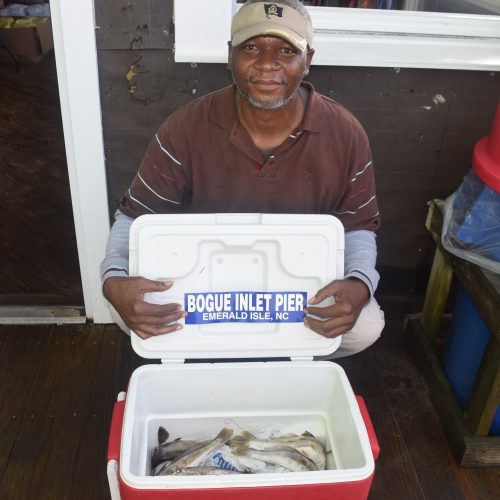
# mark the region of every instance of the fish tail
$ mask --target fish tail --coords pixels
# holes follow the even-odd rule
[[[161,445],[167,442],[167,441],[169,437],[169,433],[163,426],[159,426],[158,431],[158,444]]]
[[[249,441],[254,440],[256,439],[254,435],[247,431],[243,430],[240,434],[232,436],[231,441],[232,443],[241,444],[243,445]]]
[[[219,432],[215,439],[220,440],[221,440],[225,443],[226,442],[231,438],[233,434],[233,430],[231,428],[225,427]]]

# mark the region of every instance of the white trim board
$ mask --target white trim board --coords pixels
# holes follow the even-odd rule
[[[51,0],[50,2],[59,91],[70,186],[83,291],[86,317],[97,323],[112,322],[105,300],[102,296],[99,266],[104,254],[109,228],[108,203],[106,187],[105,163],[103,142],[95,34],[94,9],[93,0]]]
[[[308,7],[314,26],[314,45],[316,53],[312,63],[318,65],[426,68],[500,71],[500,16],[488,16],[427,12]],[[175,62],[192,62],[227,63],[227,41],[230,37],[230,24],[232,12],[242,6],[233,0],[174,0],[175,18]]]
[[[86,324],[86,319],[85,312],[82,307],[60,306],[0,306],[0,324],[8,324],[12,325],[17,324],[25,325],[30,324]]]

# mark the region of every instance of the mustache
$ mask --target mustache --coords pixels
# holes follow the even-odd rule
[[[264,77],[260,76],[257,76],[255,77],[244,77],[244,81],[248,83],[256,83],[254,82],[259,81]],[[279,78],[281,79],[272,80],[282,85],[287,85],[289,84],[289,80],[284,78]]]

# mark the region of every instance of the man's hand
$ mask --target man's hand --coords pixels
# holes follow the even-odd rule
[[[170,289],[173,285],[173,281],[155,281],[140,277],[110,277],[104,282],[103,291],[105,297],[115,308],[130,329],[143,339],[176,331],[182,328],[182,325],[176,322],[187,315],[180,304],[167,304],[163,305],[151,304],[144,301],[144,294],[148,292],[160,292]]]
[[[317,333],[330,338],[336,337],[345,333],[351,330],[356,322],[363,307],[371,297],[368,288],[361,280],[355,279],[335,280],[317,292],[315,296],[308,301],[308,305],[305,311],[307,315],[304,321],[305,325]],[[319,303],[329,297],[334,297],[335,304],[325,307],[314,307],[314,305]],[[310,314],[318,317],[322,319],[311,318]]]

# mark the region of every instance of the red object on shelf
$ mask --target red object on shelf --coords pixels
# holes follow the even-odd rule
[[[472,160],[472,166],[475,172],[483,182],[498,193],[500,193],[500,100],[497,105],[496,115],[492,127],[491,134],[479,140],[474,149]]]

